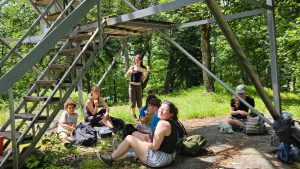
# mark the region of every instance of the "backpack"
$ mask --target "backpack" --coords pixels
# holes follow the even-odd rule
[[[267,130],[265,125],[265,121],[262,118],[258,117],[248,117],[247,121],[245,123],[245,129],[244,129],[246,134],[250,135],[261,134],[265,134]]]
[[[89,124],[91,123],[81,123],[77,125],[75,130],[73,132],[73,143],[76,145],[90,146],[94,145],[97,141],[97,133],[95,129]]]
[[[179,145],[178,150],[181,154],[191,156],[196,156],[200,154],[204,149],[202,148],[207,142],[207,141],[203,136],[199,135],[193,135],[188,137],[187,137],[182,140]]]
[[[279,139],[279,141],[284,143],[296,145],[298,147],[300,147],[300,132],[299,128],[295,126],[295,122],[299,123],[300,125],[300,122],[289,118],[286,119],[281,116],[274,122],[273,127],[275,131],[275,132]]]
[[[127,124],[123,127],[122,132],[122,139],[124,140],[125,139],[127,135],[132,135],[133,131],[134,132],[138,130],[131,124]]]

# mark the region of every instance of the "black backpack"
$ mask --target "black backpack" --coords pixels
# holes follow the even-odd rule
[[[138,130],[131,124],[127,124],[123,127],[122,132],[122,139],[124,140],[125,139],[127,135],[132,135],[133,131],[134,132]]]
[[[92,146],[96,144],[97,140],[97,133],[95,129],[89,124],[91,123],[79,123],[73,133],[73,142],[75,145]]]

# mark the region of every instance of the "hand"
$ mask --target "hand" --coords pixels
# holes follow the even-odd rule
[[[129,70],[128,71],[131,75],[134,70],[134,66],[131,66]]]
[[[150,68],[151,67],[147,66],[146,71],[148,74],[150,72]]]
[[[247,116],[249,114],[247,112],[242,110],[238,110],[239,114],[244,115],[242,116]]]
[[[95,106],[98,107],[99,105],[98,99],[93,101]]]

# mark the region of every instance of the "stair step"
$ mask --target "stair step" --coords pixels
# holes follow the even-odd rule
[[[15,114],[15,118],[18,119],[31,120],[29,121],[33,120],[33,119],[36,115],[37,114],[29,113],[18,113],[20,114]],[[42,123],[46,121],[47,120],[47,116],[39,116],[37,122],[38,123]]]
[[[35,5],[40,6],[45,6],[49,5],[52,1],[53,0],[36,0],[34,3]]]
[[[3,131],[5,132],[0,132],[0,136],[1,135],[5,138],[9,140],[13,139],[11,137],[11,131]],[[25,136],[22,141],[22,144],[30,143],[33,139],[33,137],[31,136]],[[20,138],[21,134],[20,132],[15,132],[15,138],[18,139]]]
[[[27,96],[23,97],[25,101],[29,102],[38,101],[46,101],[48,97],[46,96]],[[50,100],[53,102],[60,101],[60,98],[58,97],[54,97]]]
[[[54,84],[55,84],[59,81],[55,80],[37,80],[36,83],[38,86],[48,86]]]
[[[57,20],[57,19],[61,13],[62,12],[55,12],[57,13],[50,14],[45,16],[45,19],[49,21],[53,21]]]
[[[81,42],[82,41],[89,40],[90,38],[93,34],[93,32],[82,32],[84,33],[80,33],[75,35],[70,36],[69,39],[73,41],[77,41]]]
[[[60,70],[69,68],[71,64],[67,63],[65,64],[57,64],[51,65],[50,64],[49,69],[54,70]],[[77,63],[76,64],[76,65],[74,66],[78,68],[83,66],[83,64]]]
[[[66,49],[61,51],[60,54],[62,55],[71,56],[79,54],[81,52],[81,48],[80,47],[76,47],[78,48]]]

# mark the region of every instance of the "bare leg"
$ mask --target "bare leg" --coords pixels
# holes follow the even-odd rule
[[[146,155],[148,148],[148,143],[146,142],[144,142],[130,135],[129,134],[113,153],[112,155],[112,159],[115,160],[116,160],[125,154],[131,147],[136,154],[140,161],[141,161],[144,163],[146,163]]]
[[[149,134],[146,134],[136,131],[132,133],[132,137],[133,136],[141,140],[142,141],[150,142],[150,139]]]
[[[228,121],[229,124],[232,125],[240,126],[240,127],[244,125],[244,123],[238,120],[234,120],[236,119],[229,118]]]
[[[137,117],[135,113],[135,108],[131,108],[132,115],[134,119],[137,119]]]
[[[68,136],[65,132],[61,132],[60,134],[59,132],[59,137],[62,142],[65,143],[70,143],[69,138],[68,140]]]
[[[110,128],[113,128],[113,125],[111,120],[109,116],[110,115],[104,115],[102,121],[105,125],[106,126]]]

